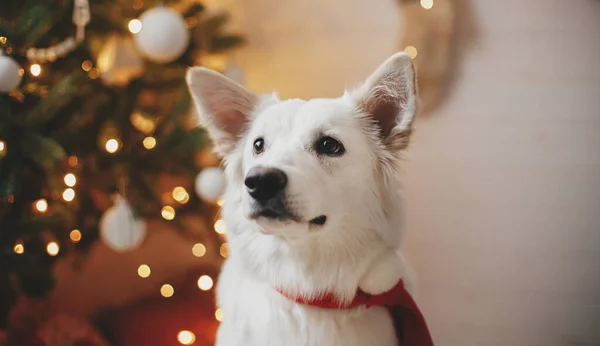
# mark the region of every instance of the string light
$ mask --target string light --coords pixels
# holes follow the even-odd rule
[[[219,307],[217,310],[216,308],[215,315],[215,319],[220,322],[222,322],[223,318],[223,314],[221,309]]]
[[[63,199],[68,202],[72,201],[75,197],[75,192],[72,188],[68,188],[66,189],[65,189],[62,195]]]
[[[69,187],[74,187],[76,184],[76,177],[74,174],[70,173],[69,173],[65,175],[64,180],[65,185],[66,185]]]
[[[7,40],[7,37],[3,36],[0,36],[0,43],[2,44],[6,44]]]
[[[228,245],[227,243],[223,243],[220,247],[220,249],[219,251],[221,256],[225,258],[227,258],[228,254]]]
[[[414,59],[417,57],[418,53],[417,49],[413,46],[407,46],[406,48],[405,46],[404,52],[408,53],[411,58]]]
[[[172,193],[173,199],[182,204],[188,203],[189,199],[189,195],[185,188],[178,186],[173,189]]]
[[[120,148],[120,144],[119,140],[113,138],[108,140],[107,140],[105,144],[105,149],[107,152],[112,154],[113,153],[117,152]]]
[[[38,200],[34,203],[36,210],[42,213],[44,213],[46,212],[48,208],[48,204],[46,199],[43,198]]]
[[[30,73],[34,76],[36,77],[40,75],[41,73],[41,66],[38,64],[32,64],[30,67]]]
[[[434,4],[434,1],[432,0],[420,0],[420,3],[423,8],[428,10],[432,8]]]
[[[157,142],[155,138],[151,136],[149,136],[144,138],[143,142],[142,142],[144,147],[149,150],[154,148],[156,146],[156,142]]]
[[[177,338],[179,342],[183,345],[190,345],[194,343],[195,341],[195,335],[191,331],[185,330],[183,330],[178,333]]]
[[[4,157],[6,153],[6,145],[4,141],[0,140],[0,157]]]
[[[138,275],[142,278],[147,278],[150,276],[151,272],[149,265],[143,264],[138,267]]]
[[[214,225],[215,232],[219,234],[225,234],[227,229],[227,226],[225,221],[221,219],[220,219],[216,221]]]
[[[201,290],[206,291],[210,290],[213,286],[213,281],[211,277],[207,275],[203,275],[201,276],[200,276],[197,282],[198,286]]]
[[[166,298],[172,297],[174,293],[174,289],[171,285],[167,284],[163,284],[165,285],[162,285],[160,291],[162,296]]]
[[[133,34],[135,34],[139,33],[142,29],[142,22],[138,19],[133,19],[129,21],[128,26],[129,31]]]
[[[13,247],[15,253],[19,255],[24,253],[24,248],[23,244],[19,243],[17,243],[16,245],[15,243],[14,249]]]
[[[78,160],[77,156],[73,156],[75,155],[68,157],[68,164],[72,167],[73,167],[77,166],[78,162]]]
[[[77,229],[75,229],[71,231],[69,236],[72,242],[77,243],[81,240],[82,236],[81,232]]]
[[[47,253],[51,256],[55,256],[59,254],[60,249],[59,245],[55,242],[51,242],[47,244],[46,249]]]
[[[201,257],[205,255],[206,251],[206,247],[201,243],[196,243],[192,248],[192,252],[195,257]]]
[[[91,61],[90,60],[87,60],[83,61],[81,66],[82,68],[85,72],[89,72],[92,69],[93,65]]]
[[[176,214],[174,208],[170,206],[164,206],[161,211],[161,215],[164,219],[169,221],[174,219]]]

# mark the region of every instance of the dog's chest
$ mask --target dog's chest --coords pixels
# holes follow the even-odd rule
[[[364,346],[369,345],[396,346],[397,342],[391,319],[385,308],[375,307],[368,309],[357,309],[350,311],[337,311],[303,306],[289,300],[270,287],[254,280],[244,273],[233,263],[227,263],[224,267],[218,284],[218,304],[223,312],[224,320],[219,329],[217,340],[217,346],[331,346]]]

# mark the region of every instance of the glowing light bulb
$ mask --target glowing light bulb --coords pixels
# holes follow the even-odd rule
[[[174,219],[176,214],[174,208],[170,206],[164,206],[161,211],[161,215],[164,219],[169,221]]]
[[[82,236],[81,232],[77,229],[75,229],[71,231],[69,236],[72,242],[77,243],[81,240]]]
[[[215,232],[219,234],[225,234],[227,230],[227,226],[225,221],[221,219],[220,219],[216,221],[214,225]]]
[[[41,66],[38,64],[32,64],[30,67],[30,73],[34,76],[36,77],[40,75],[41,73]]]
[[[408,53],[411,58],[414,59],[417,57],[418,53],[417,49],[413,46],[407,46],[406,48],[405,46],[404,52]]]
[[[46,249],[47,253],[51,256],[55,256],[59,254],[60,249],[59,245],[55,242],[50,242],[49,244],[48,242]]]
[[[106,141],[105,146],[106,151],[111,154],[114,153],[118,151],[120,147],[120,144],[118,140],[113,138]]]
[[[220,249],[219,251],[221,256],[225,258],[228,256],[228,245],[227,243],[223,243],[220,247]]]
[[[128,26],[129,31],[133,34],[135,34],[139,33],[142,29],[142,22],[138,19],[133,19],[129,21]]]
[[[189,195],[185,188],[178,186],[173,189],[172,193],[173,199],[174,199],[178,202],[184,204],[188,202],[189,200]]]
[[[160,291],[162,296],[166,298],[172,297],[174,293],[174,289],[171,285],[167,284],[163,284],[165,285],[162,285]]]
[[[434,4],[434,1],[432,0],[421,0],[420,3],[423,8],[428,10],[432,8]]]
[[[68,188],[66,189],[65,189],[62,196],[64,200],[68,202],[72,201],[75,197],[75,192],[72,188]]]
[[[142,143],[145,148],[149,150],[154,148],[155,147],[157,142],[155,138],[150,136],[149,137],[145,137]]]
[[[215,314],[215,319],[220,322],[222,322],[223,318],[223,314],[221,310],[221,309],[217,308],[219,309],[216,309]]]
[[[38,200],[34,203],[35,208],[36,208],[38,212],[45,213],[46,212],[48,208],[48,204],[46,199],[43,198]]]
[[[178,333],[177,338],[179,342],[183,345],[190,345],[194,343],[195,341],[195,335],[191,331],[185,330],[183,330]]]
[[[147,278],[150,276],[151,272],[149,265],[143,264],[138,267],[138,275],[143,278]]]
[[[24,245],[20,243],[16,243],[18,244],[15,244],[14,248],[13,248],[15,253],[20,255],[24,253]]]
[[[192,252],[194,256],[199,257],[201,257],[205,255],[206,251],[206,247],[201,243],[196,243],[192,248]]]
[[[197,282],[198,286],[201,290],[206,291],[210,290],[213,286],[213,281],[211,277],[207,275],[203,275],[201,276],[200,276]]]
[[[67,187],[72,187],[76,185],[76,177],[74,174],[70,173],[69,173],[65,175],[64,180],[65,185],[69,186]]]

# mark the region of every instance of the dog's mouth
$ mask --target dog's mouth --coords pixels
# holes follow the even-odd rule
[[[302,222],[300,218],[287,211],[277,211],[269,208],[265,208],[251,215],[251,219],[257,219],[261,217],[273,220],[281,221],[285,221]],[[309,220],[308,223],[312,226],[323,226],[327,220],[327,216],[322,215]]]

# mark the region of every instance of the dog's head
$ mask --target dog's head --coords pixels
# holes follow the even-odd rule
[[[226,203],[237,203],[247,221],[258,226],[256,231],[284,238],[295,239],[318,236],[351,228],[359,228],[371,233],[386,220],[396,217],[392,206],[396,193],[392,182],[398,153],[407,146],[417,106],[415,74],[411,60],[407,54],[399,53],[388,59],[358,88],[336,99],[280,100],[275,96],[258,96],[220,74],[204,68],[191,68],[186,78],[198,109],[202,123],[214,141],[216,151],[226,158],[229,187]]]

